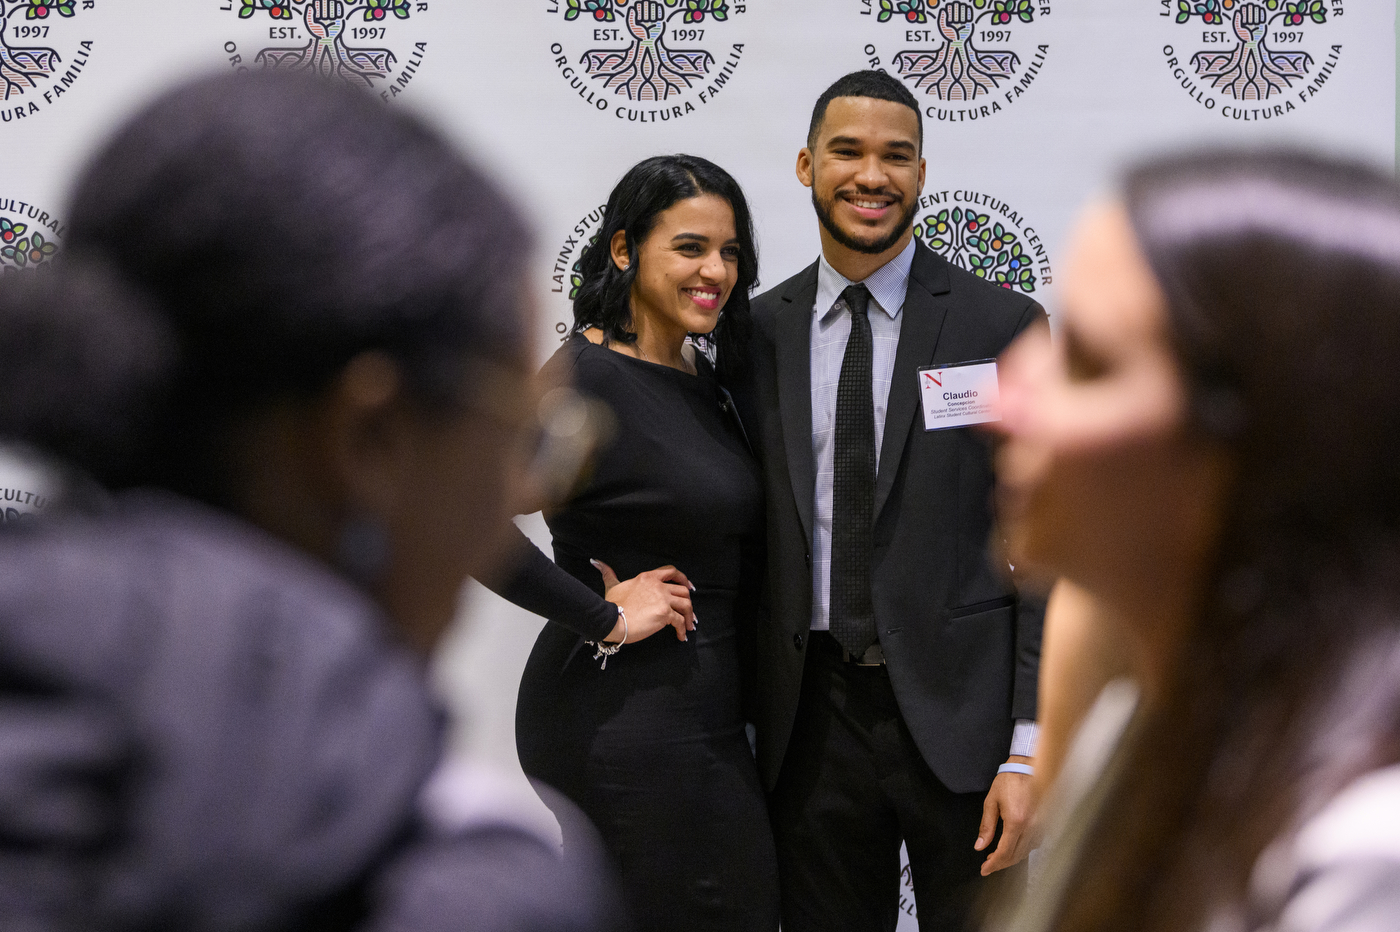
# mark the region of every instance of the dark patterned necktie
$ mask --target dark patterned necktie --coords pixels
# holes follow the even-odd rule
[[[874,421],[872,379],[873,342],[868,315],[869,290],[860,284],[847,287],[841,295],[851,313],[851,329],[838,381],[834,443],[830,605],[830,632],[851,655],[861,655],[877,640],[871,597],[871,561],[875,475]]]

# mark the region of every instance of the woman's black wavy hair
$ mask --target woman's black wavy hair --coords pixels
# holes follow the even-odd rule
[[[635,343],[630,302],[632,286],[641,264],[634,259],[625,270],[612,263],[609,244],[618,231],[625,231],[628,256],[640,257],[640,246],[654,229],[659,214],[683,200],[707,194],[723,198],[732,207],[740,249],[738,279],[712,333],[700,336],[707,348],[714,348],[721,367],[738,366],[744,357],[742,348],[751,333],[750,293],[758,284],[758,258],[751,214],[741,188],[728,172],[704,158],[681,154],[650,157],[631,168],[611,191],[599,235],[583,252],[578,266],[583,280],[574,302],[574,334],[594,327],[602,330],[608,340],[626,344]]]

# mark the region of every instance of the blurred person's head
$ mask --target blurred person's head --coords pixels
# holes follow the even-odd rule
[[[30,484],[44,488],[47,501],[34,512],[76,495],[86,505],[94,504],[92,480],[107,486],[124,484],[144,455],[172,363],[173,345],[167,330],[138,297],[95,268],[66,268],[59,275],[52,264],[8,275],[0,283],[0,423],[0,459],[35,475]],[[67,466],[78,462],[85,467],[81,475]]]
[[[1191,390],[1177,346],[1166,296],[1122,202],[1091,208],[1079,225],[1064,276],[1058,318],[1060,332],[1054,341],[1041,329],[1014,345],[1001,362],[1006,441],[999,459],[1000,514],[1014,563],[1035,566],[1051,576],[1065,577],[1105,598],[1160,607],[1164,614],[1179,614],[1202,573],[1215,541],[1234,458],[1221,438],[1193,423],[1188,400]]]
[[[201,79],[169,92],[126,123],[81,175],[72,204],[67,258],[74,268],[104,269],[152,311],[174,345],[170,386],[145,456],[124,469],[122,484],[159,485],[230,510],[339,567],[373,592],[414,643],[429,645],[450,619],[463,577],[489,567],[512,504],[508,489],[530,342],[520,286],[527,234],[510,201],[443,138],[411,115],[337,83],[276,71]]]
[[[1093,210],[1082,223],[1064,283],[1058,340],[1029,336],[1003,359],[1006,443],[999,461],[1007,535],[1016,561],[1076,581],[1111,605],[1135,647],[1131,665],[1144,684],[1144,714],[1125,779],[1107,809],[1119,818],[1096,828],[1059,929],[1121,931],[1197,927],[1211,908],[1242,898],[1251,865],[1265,845],[1361,773],[1400,758],[1400,389],[1400,191],[1388,174],[1301,154],[1213,153],[1156,161],[1130,174],[1120,202]]]
[[[742,357],[736,346],[751,329],[749,297],[758,280],[758,258],[750,211],[740,186],[725,170],[705,159],[685,154],[649,158],[632,167],[611,191],[598,237],[584,250],[578,266],[582,281],[574,302],[575,332],[597,327],[610,341],[632,345],[639,330],[647,327],[702,336],[719,349],[720,359],[733,362]]]

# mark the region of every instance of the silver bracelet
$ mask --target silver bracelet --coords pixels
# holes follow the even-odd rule
[[[602,659],[600,670],[605,670],[608,658],[616,654],[627,641],[629,631],[627,619],[623,609],[619,604],[617,608],[619,617],[623,624],[624,634],[623,640],[615,644],[610,644],[603,640],[585,642],[596,647],[596,651],[593,660]]]
[[[1034,775],[1034,769],[1032,765],[1025,764],[1014,762],[1009,762],[1000,765],[997,770],[998,774],[1005,773],[1014,773],[1028,775]]]

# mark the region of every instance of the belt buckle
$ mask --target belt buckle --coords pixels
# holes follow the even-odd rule
[[[873,644],[861,655],[857,656],[842,648],[843,660],[854,665],[864,667],[876,667],[885,665],[885,658],[881,647],[878,642]]]

